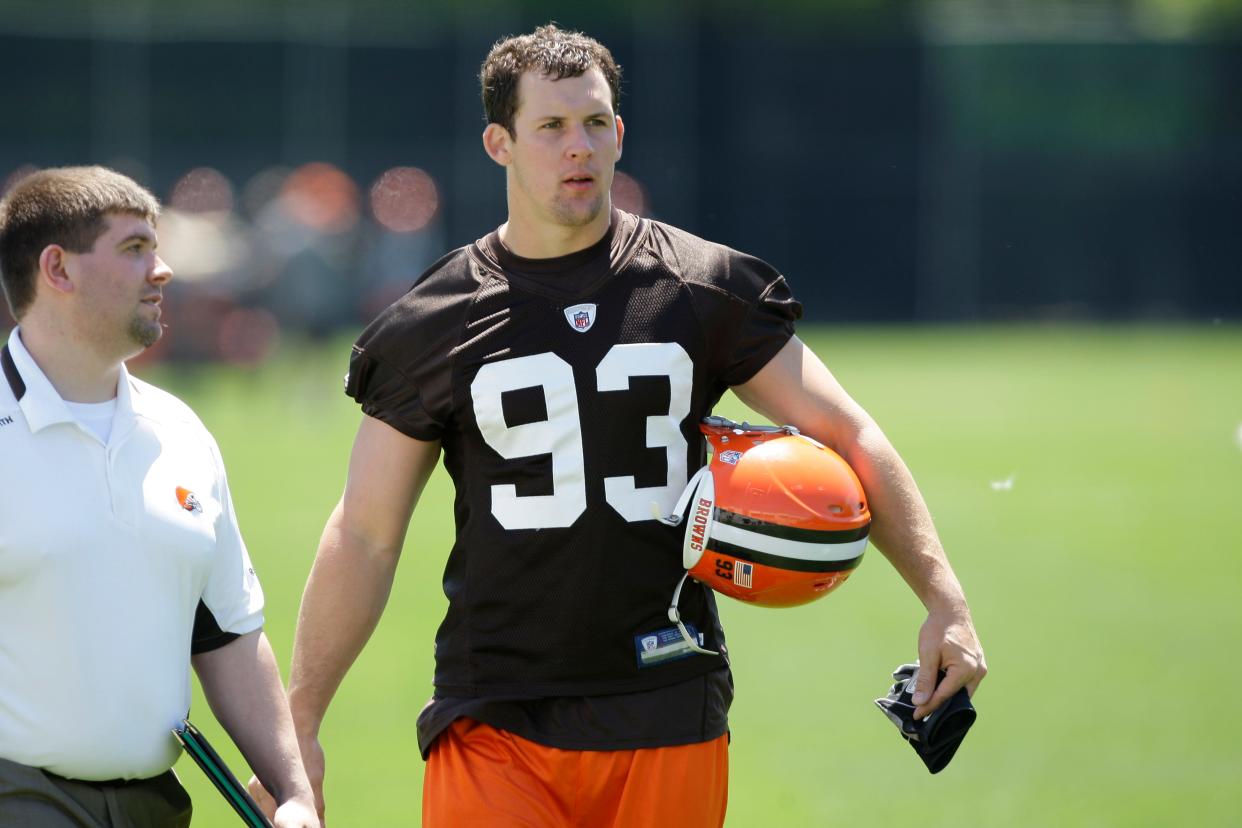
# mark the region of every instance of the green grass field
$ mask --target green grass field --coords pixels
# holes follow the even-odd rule
[[[885,429],[915,473],[971,602],[992,672],[976,699],[981,716],[950,768],[933,778],[870,701],[887,689],[889,670],[914,656],[921,606],[875,549],[845,587],[818,604],[782,612],[722,602],[736,675],[729,826],[1149,826],[1242,824],[1242,725],[1236,705],[1242,674],[1242,328],[856,328],[802,334]],[[286,672],[298,602],[324,520],[340,492],[358,412],[340,390],[348,348],[291,351],[258,371],[161,369],[138,372],[180,394],[195,407],[222,444],[243,529],[267,594],[268,633]],[[413,520],[394,591],[381,626],[339,693],[324,728],[330,826],[417,826],[423,764],[412,747],[416,714],[431,692],[432,638],[444,605],[438,582],[452,532],[448,477],[437,472]],[[198,828],[238,824],[195,767],[183,759],[178,770],[195,798]],[[197,695],[193,716],[242,775],[245,767]],[[745,409],[728,397],[719,411],[741,417]]]

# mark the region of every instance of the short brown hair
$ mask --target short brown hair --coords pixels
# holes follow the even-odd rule
[[[482,101],[487,122],[500,124],[515,138],[514,119],[519,106],[518,83],[523,72],[533,71],[556,80],[579,77],[593,68],[600,68],[611,90],[614,115],[619,110],[621,71],[607,48],[594,39],[580,32],[560,30],[553,22],[536,29],[532,34],[504,38],[493,46],[482,65],[480,75]]]
[[[48,245],[56,244],[75,254],[89,252],[106,228],[106,213],[124,213],[141,216],[154,223],[160,212],[159,202],[151,193],[128,177],[100,165],[46,169],[22,178],[0,202],[0,279],[14,319],[19,319],[34,300],[39,257]]]

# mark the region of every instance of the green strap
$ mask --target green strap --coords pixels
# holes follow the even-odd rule
[[[250,828],[272,828],[271,824],[259,810],[253,800],[200,732],[186,720],[182,728],[173,731],[177,738],[219,791]]]

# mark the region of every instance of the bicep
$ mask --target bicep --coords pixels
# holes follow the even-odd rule
[[[222,646],[191,656],[191,662],[206,692],[212,693],[247,675],[257,661],[257,654],[265,648],[271,650],[262,629],[258,629],[240,636]]]
[[[333,516],[337,529],[365,542],[370,548],[391,549],[400,547],[413,509],[438,460],[440,449],[440,441],[424,441],[412,438],[373,417],[364,416],[356,437],[350,459],[348,477],[341,502]]]
[[[793,336],[775,356],[748,381],[731,389],[744,403],[777,425],[790,425],[838,450],[857,438],[858,433],[873,425],[868,414],[854,401],[819,358],[798,337]]]

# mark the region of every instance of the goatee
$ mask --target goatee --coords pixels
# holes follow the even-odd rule
[[[602,193],[596,196],[584,209],[560,199],[555,200],[552,205],[551,211],[560,225],[570,227],[580,227],[588,225],[597,218],[602,210],[604,198]]]
[[[149,348],[162,337],[163,326],[157,321],[150,321],[135,317],[131,321],[128,332],[131,339],[144,348]]]

